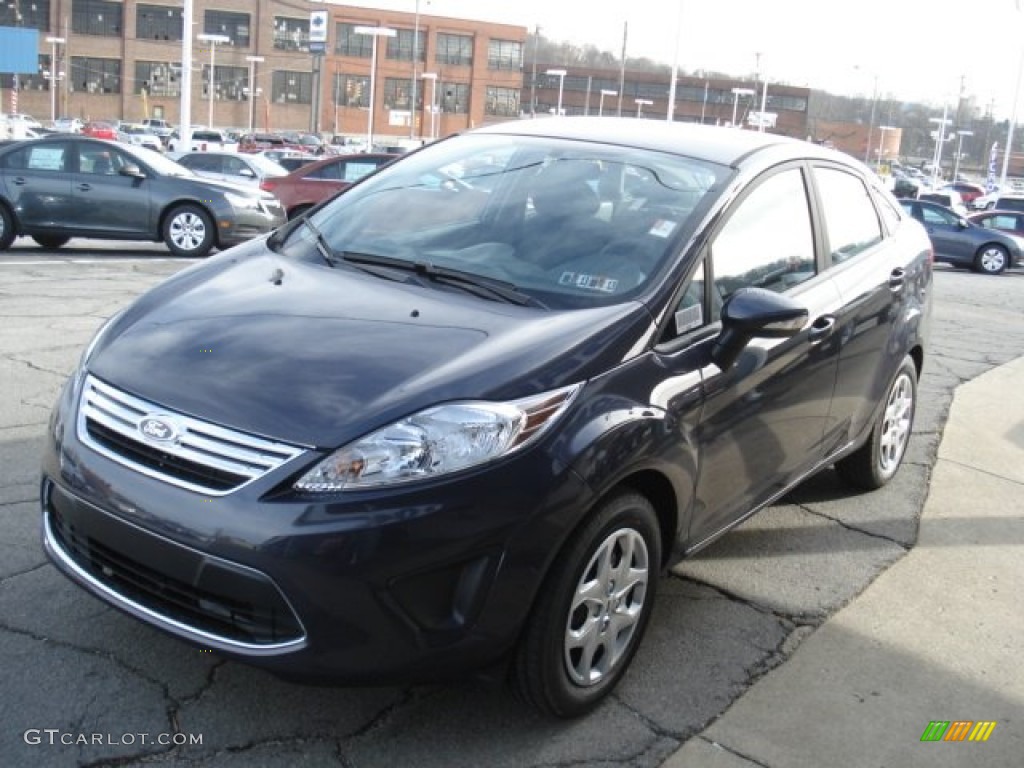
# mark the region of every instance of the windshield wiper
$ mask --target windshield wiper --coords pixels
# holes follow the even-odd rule
[[[311,232],[313,232],[316,239],[316,244],[319,251],[328,265],[334,267],[334,255],[332,250],[321,230],[307,217],[303,216],[301,220],[305,226],[309,228]]]
[[[374,254],[346,251],[341,253],[341,257],[347,261],[357,263],[379,265],[409,271],[435,281],[460,287],[482,297],[495,299],[521,306],[532,306],[547,308],[539,300],[519,290],[513,283],[436,265],[430,262],[414,261]]]

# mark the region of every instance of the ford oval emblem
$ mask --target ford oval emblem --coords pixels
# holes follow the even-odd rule
[[[175,440],[178,436],[178,430],[174,424],[167,418],[158,416],[148,416],[139,421],[137,427],[141,434],[147,439],[159,442],[170,442]]]

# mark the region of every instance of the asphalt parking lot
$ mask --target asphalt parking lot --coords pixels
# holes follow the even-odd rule
[[[725,709],[765,672],[784,662],[803,639],[912,547],[938,441],[954,387],[1024,353],[1024,270],[993,278],[940,267],[936,269],[932,347],[921,382],[917,422],[906,462],[894,482],[874,494],[849,495],[830,471],[823,472],[662,580],[652,625],[631,670],[610,701],[584,720],[554,723],[532,714],[501,687],[475,683],[447,686],[364,689],[300,687],[200,651],[127,618],[76,588],[47,563],[40,546],[37,495],[38,459],[51,403],[96,326],[137,294],[191,262],[169,258],[164,247],[75,245],[51,255],[22,241],[0,257],[0,560],[0,662],[4,675],[0,702],[0,766],[128,766],[156,764],[238,766],[336,765],[357,768],[376,766],[657,766]],[[806,727],[838,727],[830,722]]]

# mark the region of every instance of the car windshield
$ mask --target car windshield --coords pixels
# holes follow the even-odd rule
[[[127,153],[133,155],[155,171],[165,176],[196,176],[191,170],[155,151],[138,145],[124,145],[120,148]]]
[[[250,155],[247,159],[263,176],[281,176],[285,175],[289,172],[277,163],[266,157],[259,155]]]
[[[312,227],[296,227],[285,242],[284,251],[306,252],[315,247],[327,251],[332,261],[344,262],[376,257],[378,261],[425,274],[435,267],[504,282],[551,308],[577,308],[622,302],[637,297],[656,274],[667,266],[732,172],[726,167],[680,155],[587,142],[500,135],[472,134],[440,142],[388,166],[311,216]]]

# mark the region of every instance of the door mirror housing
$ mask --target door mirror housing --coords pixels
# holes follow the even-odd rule
[[[139,166],[133,163],[126,163],[119,171],[120,175],[129,176],[135,178],[145,178],[145,175]]]
[[[789,338],[798,333],[807,323],[809,311],[787,296],[761,288],[745,287],[732,294],[722,307],[721,316],[722,330],[712,350],[712,359],[723,371],[732,366],[746,345],[754,338]]]

